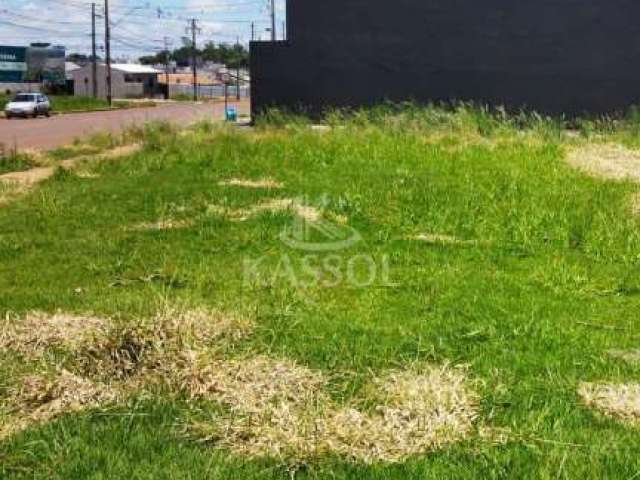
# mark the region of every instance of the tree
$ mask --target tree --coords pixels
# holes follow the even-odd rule
[[[205,61],[213,62],[223,64],[231,68],[241,68],[248,67],[249,63],[249,51],[242,45],[224,43],[216,44],[213,42],[207,42],[202,49],[196,49],[196,57]],[[190,40],[185,38],[182,46],[171,51],[163,51],[153,55],[140,57],[139,61],[144,64],[165,64],[166,56],[169,55],[169,59],[175,61],[178,66],[190,66],[192,60],[193,52]]]
[[[202,54],[204,60],[224,64],[232,68],[245,67],[249,65],[249,53],[243,45],[223,43],[217,45],[212,42],[208,42],[203,49]]]
[[[146,65],[152,65],[163,64],[167,63],[171,60],[172,56],[171,52],[167,50],[163,50],[154,55],[140,57],[139,60],[141,64]]]
[[[87,64],[91,62],[92,60],[92,56],[78,53],[72,53],[68,55],[67,55],[66,59],[67,61],[75,63],[82,66]],[[100,59],[99,55],[95,58],[100,61]]]

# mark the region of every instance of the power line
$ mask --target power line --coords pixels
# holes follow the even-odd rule
[[[149,31],[150,21],[154,29],[162,28],[179,36],[178,24],[198,16],[199,33],[203,40],[230,44],[237,43],[238,34],[242,42],[256,38],[264,26],[271,25],[272,38],[278,38],[275,20],[277,4],[275,0],[217,0],[213,2],[203,0],[185,5],[158,5],[159,0],[121,0],[114,6],[112,1],[108,8],[110,22],[105,21],[105,31],[109,26],[110,52],[113,57],[114,41],[117,49],[124,48],[133,50],[137,47],[140,53],[151,48],[144,36],[144,32]],[[94,39],[93,27],[89,33],[88,25],[76,14],[76,10],[82,10],[82,16],[96,4],[101,6],[99,0],[46,0],[47,5],[53,4],[59,10],[63,12],[56,20],[37,16],[31,8],[23,10],[19,7],[11,11],[0,7],[0,37],[7,37],[3,41],[15,42],[15,38],[30,39],[26,41],[42,40],[37,34],[54,38],[54,42],[65,44],[70,48],[93,54],[93,41],[82,44],[81,39]],[[268,15],[264,15],[265,9],[261,8],[263,18],[259,18],[258,8],[262,5],[271,11]],[[45,0],[32,0],[35,5],[43,4]]]

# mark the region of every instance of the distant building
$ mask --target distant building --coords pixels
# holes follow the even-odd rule
[[[66,80],[69,81],[73,81],[73,72],[82,68],[81,66],[75,63],[71,62],[65,62],[65,68]]]
[[[26,47],[0,46],[0,82],[7,83],[17,83],[26,81],[27,65],[27,51]]]
[[[162,72],[158,74],[158,82],[162,84],[177,85],[193,85],[193,73],[167,73]],[[196,79],[198,85],[211,85],[220,83],[216,75],[205,72],[198,72]]]
[[[55,87],[64,86],[65,82],[65,47],[59,46],[52,46],[47,43],[32,43],[29,47],[15,46],[0,46],[0,90],[31,90],[38,89],[40,85]]]
[[[112,98],[137,98],[154,97],[160,93],[158,82],[159,71],[151,67],[135,64],[112,64]],[[75,96],[93,96],[93,82],[92,65],[89,64],[72,72]],[[106,64],[97,64],[97,81],[96,81],[98,97],[107,98],[106,73]]]

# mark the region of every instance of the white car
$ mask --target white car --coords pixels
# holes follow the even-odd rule
[[[38,93],[20,93],[15,96],[13,100],[6,105],[5,110],[5,115],[7,119],[18,116],[25,117],[31,117],[35,118],[41,115],[50,116],[51,106],[48,96]]]

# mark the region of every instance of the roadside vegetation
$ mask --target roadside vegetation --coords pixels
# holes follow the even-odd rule
[[[14,150],[10,149],[3,145],[0,145],[0,175],[4,173],[27,170],[38,165],[33,157],[27,153],[18,152]]]
[[[104,110],[109,108],[108,104],[106,100],[97,98],[68,95],[49,95],[52,106],[52,112],[57,113],[86,112]],[[133,108],[147,107],[156,105],[153,101],[137,102],[122,100],[113,102],[112,108],[116,109]],[[11,101],[13,95],[0,94],[0,111],[3,111],[7,103]]]
[[[640,236],[634,168],[639,169],[638,118],[579,121],[569,130],[562,122],[533,115],[507,115],[464,106],[451,110],[407,106],[328,115],[322,128],[305,119],[272,112],[250,130],[204,123],[182,132],[162,123],[132,130],[117,138],[102,136],[51,154],[55,161],[81,159],[13,197],[7,192],[0,210],[0,468],[4,478],[338,478],[342,479],[543,478],[632,478],[640,469],[640,342],[636,325],[640,307]],[[136,149],[95,158],[123,145],[139,145]]]
[[[97,133],[83,139],[78,139],[69,145],[45,152],[30,150],[17,150],[12,146],[0,144],[0,175],[14,173],[26,172],[31,169],[43,167],[52,168],[77,161],[86,162],[104,160],[104,158],[114,154],[118,156],[121,152],[136,146],[143,131],[136,127],[131,127],[118,134],[104,133]]]

